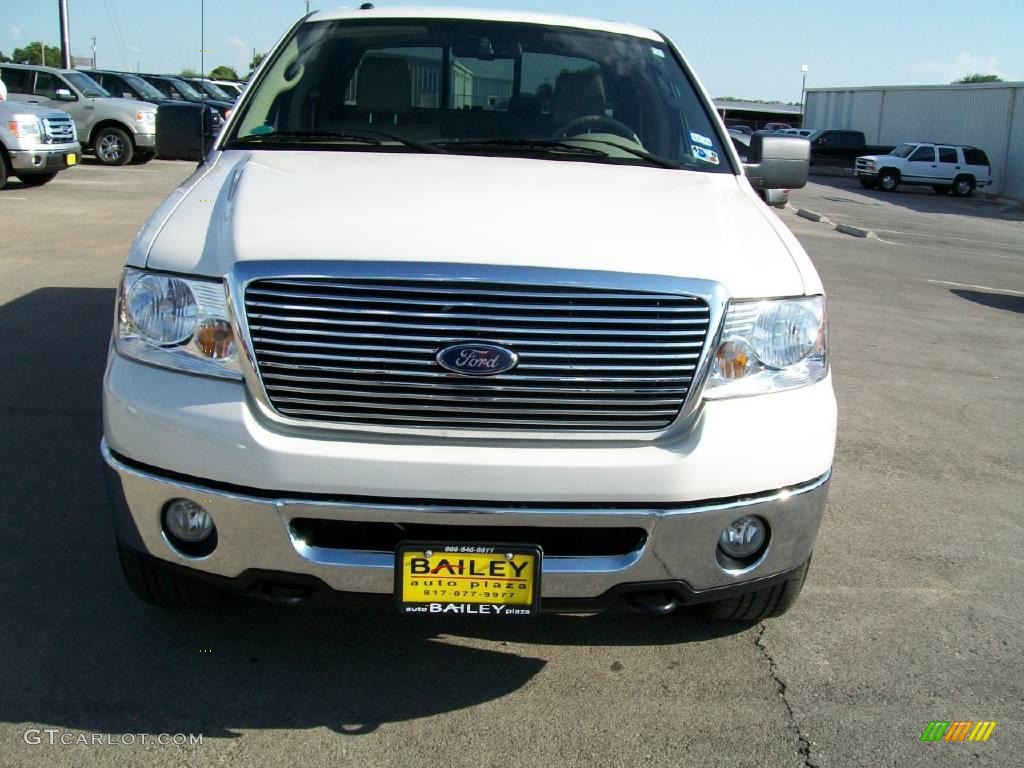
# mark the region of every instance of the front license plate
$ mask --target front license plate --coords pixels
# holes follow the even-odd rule
[[[395,591],[400,611],[404,613],[488,616],[532,616],[539,613],[542,552],[539,546],[526,545],[403,542],[396,548]]]
[[[77,165],[77,155],[73,153],[66,154],[66,162],[68,166]]]

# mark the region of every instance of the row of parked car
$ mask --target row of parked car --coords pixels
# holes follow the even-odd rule
[[[67,70],[41,66],[0,63],[0,74],[8,93],[7,100],[0,102],[0,189],[13,174],[27,184],[38,186],[49,182],[61,171],[78,164],[83,150],[91,151],[100,163],[113,166],[146,162],[156,155],[157,107],[166,104],[192,103],[209,106],[215,132],[227,118],[243,87],[240,83],[165,75],[154,75],[95,70]]]

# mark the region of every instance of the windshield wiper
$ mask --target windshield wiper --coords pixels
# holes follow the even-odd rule
[[[458,140],[434,142],[434,146],[445,147],[455,149],[503,149],[532,152],[537,151],[555,154],[568,154],[595,157],[608,157],[608,153],[601,150],[578,146],[570,143],[552,140],[516,139],[470,139],[468,140]]]
[[[644,150],[605,140],[588,138],[584,136],[572,137],[572,141],[579,141],[602,144],[614,147],[622,150],[656,165],[667,168],[679,170],[683,167],[680,163],[652,154]]]
[[[265,143],[273,143],[277,141],[295,140],[300,143],[308,138],[312,140],[327,139],[355,143],[367,146],[381,146],[385,141],[392,141],[423,153],[441,153],[445,151],[437,147],[407,139],[387,132],[359,128],[342,130],[285,130],[237,137],[228,142],[228,146]]]

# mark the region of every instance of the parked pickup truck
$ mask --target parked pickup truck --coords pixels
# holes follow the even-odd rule
[[[811,164],[818,165],[839,165],[852,167],[856,158],[863,155],[872,154],[885,154],[891,150],[893,146],[880,146],[866,145],[866,139],[864,133],[860,131],[830,129],[815,131],[807,137],[811,144]]]
[[[199,169],[156,210],[131,247],[121,282],[103,392],[105,457],[121,563],[129,585],[142,600],[168,607],[195,607],[228,590],[291,603],[322,593],[360,602],[380,601],[405,614],[459,614],[512,620],[544,610],[592,610],[620,601],[649,614],[701,602],[717,618],[751,620],[779,614],[792,604],[804,583],[826,499],[837,431],[823,285],[803,248],[754,189],[800,188],[807,182],[807,140],[756,134],[742,165],[710,100],[675,46],[658,32],[624,24],[530,13],[391,8],[314,13],[300,20],[271,51]]]
[[[993,182],[989,158],[983,150],[970,146],[952,144],[904,143],[888,154],[859,157],[856,161],[855,172],[862,186],[869,189],[877,187],[892,193],[902,184],[931,186],[938,195],[952,192],[955,196],[965,197],[973,194],[976,189],[989,186]]]
[[[14,101],[0,101],[0,189],[4,188],[11,175],[15,176],[28,186],[40,186],[53,180],[59,172],[77,164],[80,157],[81,149],[71,116],[63,112]]]
[[[9,91],[9,98],[68,112],[74,120],[83,147],[94,152],[97,160],[104,165],[119,166],[130,162],[145,163],[154,157],[156,122],[156,107],[151,103],[114,97],[85,73],[75,70],[63,70],[41,66],[5,63],[0,66],[0,71]]]

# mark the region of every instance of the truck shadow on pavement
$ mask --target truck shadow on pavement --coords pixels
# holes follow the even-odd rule
[[[1018,313],[1024,313],[1024,296],[1020,296],[960,289],[951,289],[951,293],[963,299],[988,307]]]
[[[383,724],[431,716],[497,700],[525,686],[547,666],[538,649],[553,645],[606,646],[678,644],[742,632],[749,625],[720,625],[686,617],[649,618],[632,615],[589,617],[548,616],[521,624],[449,622],[343,609],[327,601],[289,609],[251,600],[232,600],[218,613],[171,614],[139,604],[130,594],[119,571],[102,478],[98,444],[101,433],[100,390],[116,292],[109,289],[43,288],[0,307],[0,395],[0,470],[4,495],[0,510],[0,553],[7,575],[0,585],[0,646],[5,650],[0,672],[0,721],[99,733],[187,733],[234,739],[240,729],[304,729],[324,726],[344,734],[366,734]]]

